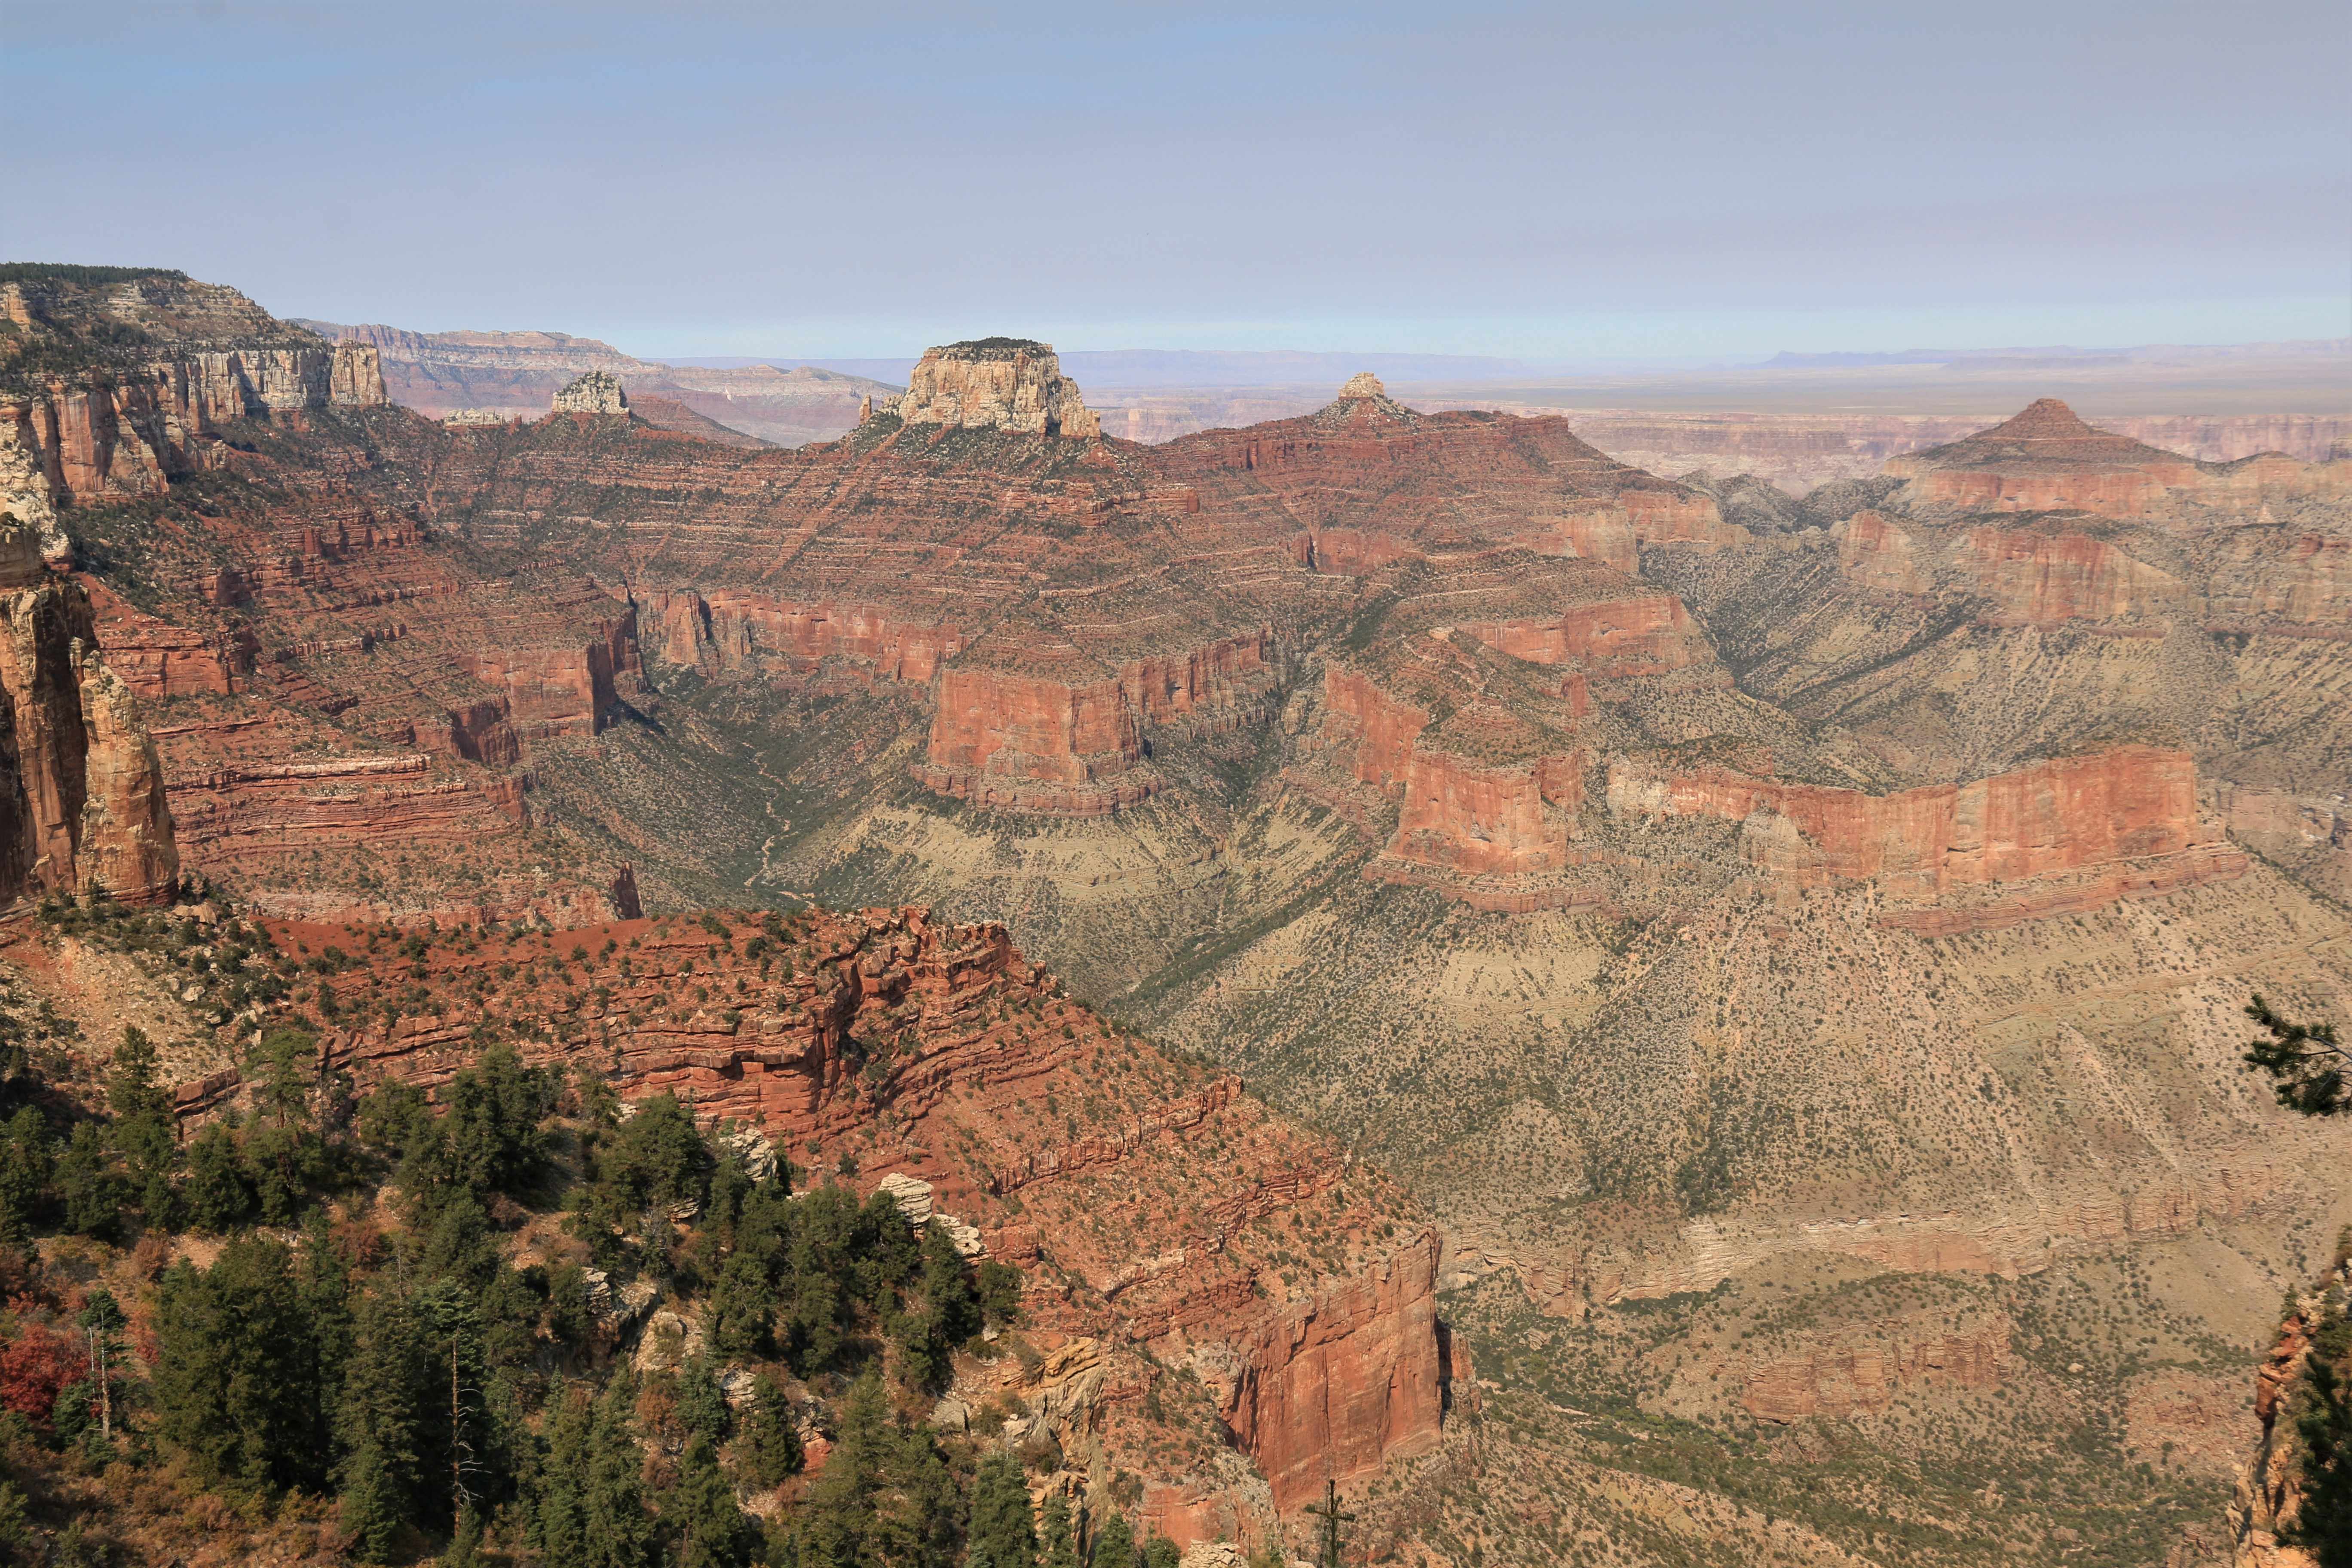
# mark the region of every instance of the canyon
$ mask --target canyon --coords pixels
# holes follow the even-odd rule
[[[1145,446],[1119,438],[1030,339],[943,345],[838,437],[786,450],[702,440],[611,399],[526,420],[455,426],[385,402],[361,355],[163,278],[90,299],[25,295],[26,319],[223,320],[293,360],[236,360],[235,415],[152,373],[227,350],[209,324],[170,351],[7,384],[24,574],[111,671],[82,724],[153,746],[102,788],[110,889],[194,877],[312,955],[440,930],[414,982],[445,1005],[381,1012],[393,959],[305,983],[327,1068],[435,1086],[465,1063],[490,994],[544,1061],[607,1051],[625,1096],[668,1089],[875,1182],[913,1176],[997,1258],[1057,1265],[1037,1302],[1073,1386],[1142,1391],[1191,1366],[1248,1475],[1202,1465],[1150,1472],[1145,1508],[1171,1532],[1280,1529],[1331,1475],[1401,1550],[1546,1562],[1550,1520],[1682,1509],[1721,1547],[1801,1521],[1813,1561],[2000,1561],[2091,1530],[2164,1553],[2228,1486],[2213,1455],[2238,1347],[2344,1211],[2342,1130],[2294,1122],[2240,1072],[2237,1009],[2252,989],[2327,1015],[2346,997],[2347,463],[2169,453],[2044,404],[1784,502],[1621,463],[1561,417],[1415,407],[1362,374],[1309,412]],[[1894,1557],[1881,1524],[1969,1518]],[[1126,1397],[1076,1425],[1118,1447]]]

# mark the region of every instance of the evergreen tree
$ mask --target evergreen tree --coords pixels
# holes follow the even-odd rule
[[[719,1269],[705,1310],[710,1342],[719,1352],[729,1355],[758,1355],[770,1345],[769,1312],[775,1290],[771,1270],[763,1259],[740,1247]]]
[[[1025,1478],[1018,1460],[1000,1447],[982,1458],[972,1483],[967,1568],[1037,1568],[1039,1542],[1032,1513]]]
[[[1180,1568],[1181,1552],[1171,1538],[1154,1533],[1149,1538],[1143,1548],[1141,1557],[1143,1568]]]
[[[247,1223],[253,1208],[253,1194],[247,1179],[243,1152],[226,1121],[216,1121],[206,1126],[191,1145],[188,1159],[188,1177],[182,1195],[188,1222],[197,1229],[224,1235]]]
[[[0,1241],[27,1240],[40,1217],[55,1165],[47,1123],[37,1110],[27,1105],[18,1110],[0,1131]]]
[[[76,1124],[54,1168],[53,1181],[63,1209],[64,1226],[76,1234],[110,1238],[118,1233],[122,1189],[111,1170],[96,1124],[86,1121]]]
[[[425,1462],[422,1434],[430,1381],[428,1348],[413,1302],[387,1280],[360,1301],[336,1418],[337,1430],[347,1455],[343,1468],[343,1525],[359,1537],[361,1555],[368,1562],[389,1563],[399,1549],[404,1525],[417,1517]]]
[[[733,1422],[728,1404],[707,1356],[698,1355],[686,1363],[678,1373],[675,1415],[690,1437],[701,1439],[715,1448],[730,1436]]]
[[[166,1272],[158,1289],[156,1320],[158,1352],[152,1386],[162,1436],[186,1452],[195,1472],[206,1481],[254,1494],[319,1484],[325,1477],[327,1447],[316,1357],[289,1255],[284,1246],[260,1237],[230,1241],[209,1271],[184,1260]]]
[[[1096,1532],[1088,1556],[1088,1568],[1136,1568],[1137,1550],[1131,1525],[1122,1512],[1113,1510]]]
[[[1057,1492],[1048,1495],[1044,1504],[1042,1521],[1043,1568],[1082,1568],[1070,1510],[1065,1498]]]
[[[177,1125],[170,1097],[160,1082],[160,1058],[151,1039],[135,1026],[125,1026],[121,1043],[114,1054],[107,1086],[112,1146],[125,1162],[131,1191],[152,1228],[165,1228],[172,1223],[174,1195],[172,1178],[178,1161]]]
[[[731,1484],[719,1468],[712,1442],[698,1435],[690,1441],[682,1460],[678,1479],[665,1506],[665,1519],[676,1542],[677,1568],[748,1568],[760,1539],[757,1526],[741,1512]]]
[[[586,1498],[593,1409],[586,1392],[558,1384],[550,1391],[545,1426],[546,1453],[540,1468],[540,1486],[533,1502],[530,1538],[545,1561],[553,1563],[585,1563],[589,1550],[589,1521]]]
[[[332,1240],[324,1215],[313,1210],[307,1225],[297,1259],[297,1278],[303,1315],[309,1323],[322,1389],[329,1394],[331,1404],[339,1404],[345,1366],[352,1350],[354,1330],[352,1310],[350,1269]]]
[[[755,1488],[772,1488],[801,1469],[804,1461],[803,1447],[782,1388],[770,1377],[762,1375],[756,1385],[755,1400],[744,1422],[741,1452],[745,1477]]]
[[[582,1500],[586,1537],[586,1553],[577,1560],[583,1568],[649,1568],[659,1559],[656,1526],[647,1510],[641,1479],[643,1458],[632,1428],[631,1415],[635,1395],[635,1381],[625,1366],[616,1372],[597,1401],[588,1438]]]
[[[878,1372],[869,1369],[850,1389],[837,1424],[836,1444],[809,1491],[797,1543],[802,1568],[830,1563],[845,1568],[871,1561],[908,1568],[946,1568],[953,1563],[961,1529],[961,1500],[954,1480],[927,1432],[908,1429],[891,1414]]]

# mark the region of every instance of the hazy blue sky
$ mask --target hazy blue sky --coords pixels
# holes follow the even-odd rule
[[[987,331],[1031,332],[1071,348],[1227,346],[1462,351],[1551,360],[1761,354],[1776,350],[2236,341],[2352,334],[2352,7],[2341,0],[2132,3],[1287,7],[516,5],[5,4],[0,5],[0,131],[11,151],[0,250],[9,258],[171,265],[243,288],[278,312],[440,329],[546,327],[605,337],[639,353],[887,354]]]

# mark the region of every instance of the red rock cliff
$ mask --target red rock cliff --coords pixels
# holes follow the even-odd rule
[[[1853,790],[1780,783],[1716,768],[1661,776],[1622,763],[1611,769],[1608,797],[1612,813],[1713,816],[1748,824],[1742,848],[1751,861],[1805,884],[1879,877],[1916,891],[2036,877],[2128,858],[2177,854],[2200,841],[2194,763],[2187,752],[2127,746],[2036,764],[1961,785],[1934,785],[1881,796]]]
[[[1428,1453],[1438,1442],[1442,1410],[1434,1290],[1441,1242],[1433,1230],[1354,1280],[1337,1286],[1256,1329],[1244,1342],[1245,1367],[1226,1400],[1227,1422],[1269,1479],[1278,1509],[1295,1509],[1318,1495],[1327,1479],[1345,1483],[1379,1470],[1387,1460]]]

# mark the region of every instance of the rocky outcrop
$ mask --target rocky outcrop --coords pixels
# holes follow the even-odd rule
[[[128,686],[101,660],[89,597],[69,579],[51,578],[38,566],[37,534],[22,528],[0,531],[6,588],[0,592],[0,900],[49,892],[85,893],[100,888],[125,902],[151,902],[168,898],[177,884],[179,860],[161,765]]]
[[[625,416],[628,410],[628,401],[620,379],[603,370],[590,370],[559,389],[551,399],[551,412],[560,414]]]
[[[484,650],[467,656],[467,670],[475,679],[503,691],[504,704],[499,719],[523,740],[600,733],[617,714],[623,679],[634,685],[642,679],[635,614],[633,610],[610,617],[595,628],[597,636],[584,646]]]
[[[1108,668],[1074,644],[1031,626],[1000,628],[940,673],[926,758],[915,775],[940,793],[992,805],[1071,815],[1099,815],[1148,797],[1157,781],[1134,774],[1144,757],[1146,731],[1153,726],[1234,723],[1272,686],[1275,648],[1271,627],[1259,627],[1178,652],[1148,656]]]
[[[333,343],[276,320],[235,289],[160,273],[112,284],[86,286],[64,276],[7,284],[6,312],[40,355],[41,371],[0,375],[0,447],[14,445],[26,457],[0,459],[0,488],[17,489],[8,471],[28,460],[43,474],[52,498],[162,494],[170,479],[221,463],[220,429],[239,419],[298,417],[310,410],[382,405],[386,397],[376,349],[366,343]]]
[[[1040,436],[1089,438],[1100,436],[1099,417],[1085,406],[1077,385],[1063,376],[1052,346],[1027,340],[996,337],[929,348],[911,372],[908,391],[887,407],[908,424],[990,429]]]
[[[1257,1329],[1243,1342],[1244,1368],[1223,1400],[1227,1423],[1272,1483],[1277,1508],[1293,1510],[1319,1494],[1326,1479],[1346,1483],[1377,1471],[1391,1459],[1418,1457],[1436,1447],[1443,1412],[1434,1291],[1441,1243],[1431,1231],[1363,1275],[1327,1290]]]
[[[1742,823],[1741,852],[1750,864],[1808,887],[1837,879],[1879,879],[1899,890],[1932,894],[1953,887],[2042,877],[2126,859],[2178,855],[2207,839],[2197,816],[2196,765],[2185,752],[2127,746],[2032,765],[1961,785],[1934,785],[1885,795],[1752,777],[1720,768],[1659,774],[1622,760],[1612,763],[1608,786],[1608,807],[1618,816],[1707,815]]]
[[[1713,652],[1680,599],[1670,594],[1632,594],[1565,606],[1555,618],[1500,622],[1464,621],[1461,628],[1503,654],[1539,665],[1577,665],[1591,679],[1618,679],[1679,669],[1713,661]]]
[[[725,670],[753,670],[780,665],[803,670],[833,658],[854,660],[891,679],[927,684],[936,679],[942,663],[962,650],[966,639],[952,625],[908,625],[886,607],[828,602],[797,604],[736,589],[683,589],[648,593],[641,603],[647,640],[668,663]]]
[[[2302,1401],[2297,1397],[2314,1354],[2331,1359],[2339,1378],[2352,1373],[2352,1355],[2347,1355],[2345,1296],[2352,1273],[2340,1260],[2317,1289],[2294,1297],[2273,1342],[2255,1375],[2253,1415],[2260,1435],[2239,1471],[2229,1514],[2232,1541],[2232,1568],[2321,1568],[2324,1560],[2304,1510],[2311,1479],[2306,1470],[2307,1449],[2294,1426]]]
[[[1893,1325],[1896,1332],[1850,1339],[1756,1364],[1746,1373],[1739,1405],[1759,1419],[1782,1425],[1817,1415],[1843,1419],[1885,1411],[1898,1392],[1911,1388],[1949,1386],[1989,1391],[2001,1386],[2015,1367],[2011,1341],[2013,1325],[2004,1321],[1981,1328],[1909,1321]]]

